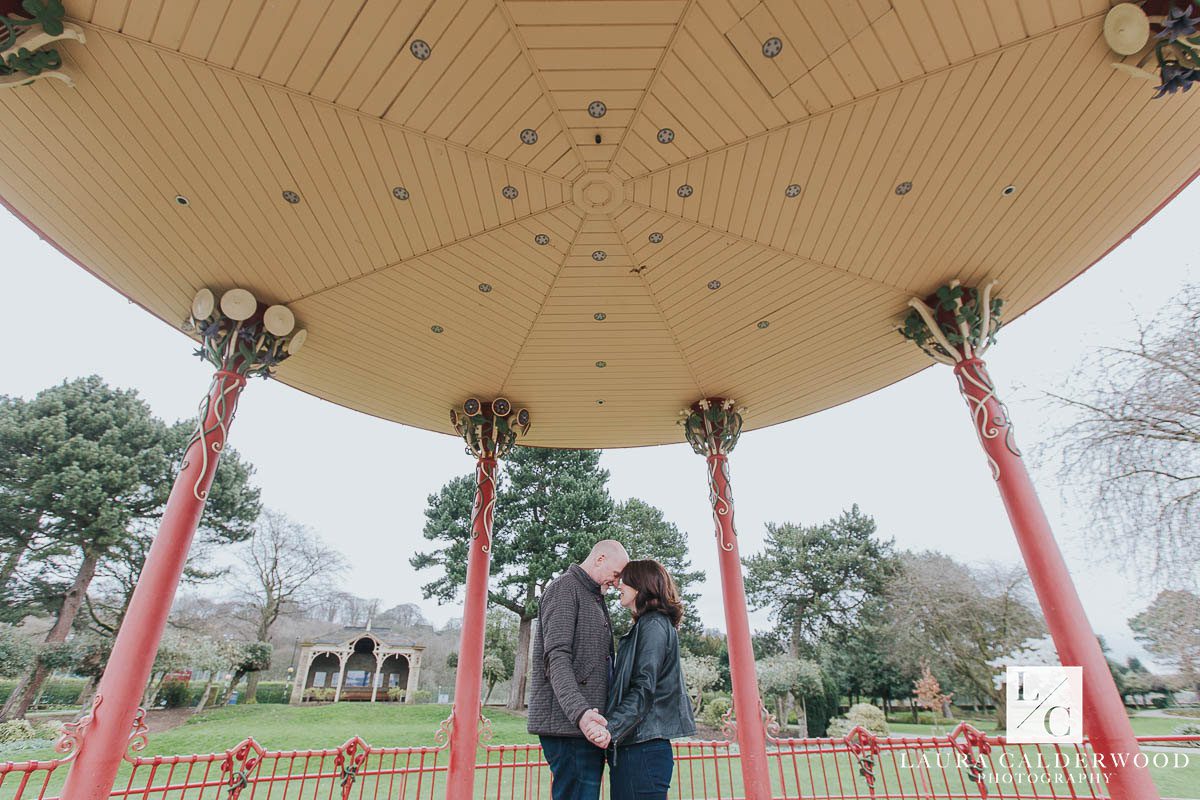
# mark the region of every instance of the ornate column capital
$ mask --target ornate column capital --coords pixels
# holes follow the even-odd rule
[[[1002,301],[991,294],[994,283],[989,283],[981,289],[963,286],[955,279],[924,300],[914,297],[907,302],[911,309],[898,332],[939,363],[954,365],[966,360],[979,359],[994,342],[1001,325]]]
[[[0,89],[27,85],[39,79],[52,77],[64,82],[69,86],[75,85],[72,77],[62,69],[63,63],[61,54],[54,48],[41,49],[49,44],[68,39],[84,43],[87,39],[79,27],[64,23],[65,9],[61,0],[23,0],[20,13],[16,15],[0,14]]]
[[[744,407],[736,407],[736,403],[733,399],[721,398],[705,398],[696,402],[688,409],[681,410],[678,422],[684,429],[686,439],[697,454],[709,457],[728,454],[734,449],[740,436],[743,424]]]
[[[482,401],[477,398],[470,398],[463,403],[462,410],[452,409],[450,415],[451,425],[466,444],[468,452],[478,459],[492,459],[503,458],[516,443],[518,438],[526,435],[531,425],[530,411],[523,408],[515,413],[512,404],[506,398],[500,397],[490,401]]]
[[[298,352],[306,340],[308,331],[297,326],[294,314],[285,305],[263,305],[246,289],[234,288],[223,293],[218,304],[213,291],[203,287],[193,299],[189,316],[182,327],[185,331],[198,333],[202,344],[194,353],[220,370],[244,378],[254,376],[271,377],[277,365]]]

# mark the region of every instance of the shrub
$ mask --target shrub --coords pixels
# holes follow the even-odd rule
[[[731,702],[729,698],[724,696],[716,696],[711,699],[707,700],[700,713],[700,721],[709,728],[720,729],[723,724],[723,715],[727,713],[731,706]]]
[[[891,734],[883,711],[874,705],[865,703],[860,703],[851,706],[846,717],[838,717],[830,721],[827,732],[829,737],[838,738],[843,737],[856,727],[861,727],[877,735],[885,736]]]
[[[86,679],[78,678],[53,678],[48,680],[43,684],[36,707],[41,708],[48,706],[73,706],[87,683]],[[5,702],[16,684],[15,680],[0,681],[0,703]]]
[[[395,687],[390,687],[387,691],[387,698],[391,701],[403,701],[406,693],[406,689],[397,686]]]
[[[418,689],[413,691],[413,702],[418,704],[427,703],[431,703],[433,700],[433,693],[428,690],[422,690]]]
[[[258,684],[256,692],[256,699],[259,704],[265,703],[284,704],[290,702],[291,687],[286,681],[263,681]]]
[[[310,687],[304,690],[303,695],[303,699],[313,702],[331,702],[334,698],[336,694],[336,689],[331,687],[326,688]]]
[[[183,681],[173,680],[171,681],[164,681],[159,692],[159,698],[166,708],[176,708],[184,706],[188,704],[190,694],[188,682]]]
[[[57,721],[31,722],[25,719],[16,719],[0,723],[0,743],[7,744],[32,740],[47,740],[56,738],[63,723]]]
[[[1166,709],[1169,705],[1169,699],[1165,696],[1156,696],[1151,698],[1151,703],[1154,708],[1159,709]]]
[[[1200,736],[1200,723],[1187,723],[1177,727],[1173,730],[1172,735],[1181,736]],[[1175,743],[1183,746],[1194,747],[1200,747],[1200,741],[1186,742]]]

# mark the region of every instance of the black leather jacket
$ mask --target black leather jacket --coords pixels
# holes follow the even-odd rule
[[[696,731],[693,713],[681,666],[677,632],[662,612],[653,611],[641,616],[619,643],[605,715],[613,746],[630,745],[656,739],[669,739],[693,735]]]

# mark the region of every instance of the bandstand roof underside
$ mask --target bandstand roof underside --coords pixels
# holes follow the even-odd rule
[[[447,411],[469,397],[505,397],[533,412],[532,445],[608,447],[682,441],[676,412],[702,396],[736,397],[751,429],[806,415],[878,389],[926,367],[927,358],[895,332],[908,300],[951,280],[995,281],[1010,320],[1062,286],[1134,229],[1197,170],[1198,91],[1152,101],[1153,85],[1117,72],[1102,34],[1103,0],[582,0],[66,0],[68,17],[87,37],[61,46],[75,88],[50,79],[0,93],[0,196],[85,267],[169,324],[181,323],[198,288],[246,287],[264,302],[287,303],[310,333],[304,350],[277,370],[282,382],[348,407],[429,430],[451,432]],[[771,38],[781,41],[778,56],[763,55]]]

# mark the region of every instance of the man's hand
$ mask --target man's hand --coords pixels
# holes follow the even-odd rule
[[[594,708],[584,712],[579,721],[579,728],[586,738],[598,747],[606,748],[611,738],[607,728],[607,720],[599,713],[598,709]]]

